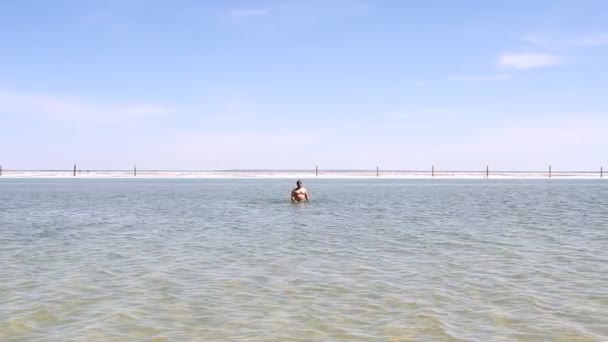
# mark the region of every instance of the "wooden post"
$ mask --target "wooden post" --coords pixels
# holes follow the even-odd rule
[[[603,165],[600,169],[600,178],[603,178]],[[1,175],[1,165],[0,167],[0,177]]]
[[[549,167],[549,176],[547,177],[551,178],[552,174],[551,176],[552,170],[550,165]]]
[[[137,176],[137,172],[136,165],[134,165],[134,176]]]
[[[0,176],[2,176],[2,165],[0,165]]]
[[[434,164],[432,167],[432,177],[434,177],[434,172],[435,174],[434,169]]]
[[[318,166],[316,166],[315,169],[315,176],[318,176]]]
[[[376,170],[376,177],[379,177],[379,168],[377,165]]]
[[[486,166],[486,178],[489,178],[489,166]]]
[[[74,164],[73,171],[73,176],[76,176],[76,164]]]

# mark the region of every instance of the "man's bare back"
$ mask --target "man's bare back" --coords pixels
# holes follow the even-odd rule
[[[309,198],[307,190],[302,186],[302,183],[299,179],[296,183],[296,188],[293,189],[291,193],[291,200],[292,202],[296,202],[309,201]]]

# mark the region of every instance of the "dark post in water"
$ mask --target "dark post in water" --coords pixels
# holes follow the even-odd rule
[[[600,169],[600,178],[603,178],[603,165]],[[0,167],[0,177],[1,175],[1,165]]]
[[[73,171],[73,176],[76,176],[76,164],[74,164]]]
[[[0,165],[0,176],[2,176],[2,165]]]
[[[136,165],[134,165],[134,176],[137,176],[137,172]]]
[[[318,176],[318,166],[316,166],[315,169],[315,176]]]
[[[489,166],[486,166],[486,178],[489,178]]]
[[[549,173],[548,177],[551,178],[551,172],[552,174],[551,166],[549,166]]]
[[[434,177],[434,164],[432,167],[432,171],[431,169],[432,173],[432,177]]]
[[[379,168],[377,165],[376,170],[376,175],[378,178],[379,174]]]

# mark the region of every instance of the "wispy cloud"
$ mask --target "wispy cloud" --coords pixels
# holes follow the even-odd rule
[[[151,104],[144,104],[140,103],[132,104],[101,104],[83,100],[75,97],[5,91],[0,90],[0,114],[20,114],[45,116],[54,119],[64,119],[84,121],[104,123],[115,122],[165,115],[176,112],[176,108]]]
[[[434,85],[442,84],[446,82],[451,83],[476,83],[493,82],[497,82],[509,80],[513,78],[512,74],[504,73],[498,73],[494,74],[461,74],[451,75],[446,78],[438,80],[425,80],[421,79],[409,80],[406,84],[413,87],[424,87]]]
[[[523,41],[536,47],[554,53],[507,53],[502,55],[499,60],[500,66],[511,67],[517,69],[528,69],[553,66],[563,63],[562,58],[555,54],[563,50],[571,49],[579,47],[590,47],[608,45],[608,32],[575,33],[571,32],[555,31],[528,34],[522,37]]]
[[[318,2],[284,2],[262,7],[233,8],[224,12],[226,18],[231,22],[236,24],[257,20],[255,19],[269,18],[286,20],[291,23],[306,24],[317,24],[322,21],[327,20],[333,21],[348,18],[355,18],[367,15],[370,11],[371,7],[368,3],[362,2],[327,2],[319,3]]]
[[[503,81],[512,79],[512,75],[508,74],[499,74],[481,75],[477,75],[474,74],[470,75],[456,75],[448,77],[448,82],[461,83],[475,83],[488,82]]]
[[[479,109],[471,108],[441,107],[442,106],[429,106],[431,107],[415,108],[398,108],[381,114],[379,117],[392,121],[395,120],[400,120],[404,119],[409,120],[413,119],[420,120],[424,120],[428,119],[433,120],[442,120],[447,118],[461,116],[474,111],[479,111]]]
[[[426,80],[411,80],[407,82],[408,85],[417,87],[421,87],[430,85],[430,82]]]
[[[572,41],[573,44],[577,46],[593,46],[608,45],[608,33],[601,33],[603,34],[598,34],[586,36],[581,36]]]
[[[164,165],[181,165],[185,168],[221,169],[240,168],[297,168],[303,165],[302,161],[305,157],[293,151],[305,149],[314,141],[314,137],[309,133],[294,132],[290,133],[280,133],[264,131],[245,130],[227,131],[221,130],[195,133],[191,134],[181,134],[171,137],[167,137],[166,141],[160,141],[154,144],[154,153],[157,159],[163,161],[161,167],[167,167]],[[312,161],[308,161],[308,165],[313,165]],[[149,145],[145,151],[150,150]]]
[[[238,122],[242,124],[249,123],[253,120],[259,120],[267,108],[260,101],[249,94],[239,89],[233,87],[217,86],[205,90],[200,93],[195,101],[189,104],[187,108],[183,108],[188,112],[199,113],[199,117],[210,120],[217,124],[224,123],[232,124]]]
[[[596,115],[574,115],[568,116],[535,118],[505,121],[499,124],[485,126],[483,130],[475,133],[468,132],[456,140],[435,142],[431,139],[407,144],[378,145],[372,140],[365,141],[370,153],[361,154],[361,158],[368,158],[364,162],[370,165],[377,160],[386,168],[402,168],[425,167],[434,164],[444,169],[481,169],[490,164],[491,169],[514,170],[534,170],[543,169],[550,164],[557,168],[584,169],[590,170],[600,166],[604,159],[602,151],[608,142],[604,127],[608,126],[608,118]],[[394,156],[408,156],[405,163]],[[435,119],[436,123],[441,123],[441,119]],[[428,136],[435,136],[431,131]]]
[[[526,35],[522,39],[526,42],[545,49],[564,49],[576,47],[590,47],[608,45],[608,32],[599,32],[580,34],[557,32],[550,33],[537,33]]]
[[[517,69],[528,69],[546,67],[561,64],[560,58],[554,55],[545,53],[507,53],[502,55],[499,59],[499,64],[502,66],[509,67]]]
[[[227,12],[227,16],[230,21],[237,23],[252,19],[263,17],[268,15],[272,13],[272,10],[268,8],[249,8],[245,9],[232,9]]]
[[[132,17],[128,16],[126,12],[122,11],[98,10],[86,14],[80,17],[80,22],[86,30],[93,28],[115,34],[120,34],[132,31],[138,26],[137,21]]]
[[[435,152],[448,160],[454,156],[450,162],[455,164],[467,159],[482,161],[486,161],[492,165],[506,169],[518,168],[523,169],[539,169],[551,164],[555,166],[569,167],[588,169],[601,163],[601,150],[608,142],[608,138],[603,129],[608,123],[605,117],[579,115],[570,117],[548,117],[541,120],[537,118],[490,129],[487,133],[480,137],[475,137],[474,141],[445,145]],[[478,141],[485,141],[481,145]]]

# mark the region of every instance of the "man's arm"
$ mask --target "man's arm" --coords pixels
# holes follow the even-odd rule
[[[290,200],[292,201],[290,202],[295,202],[294,194],[295,192],[296,191],[292,190]]]
[[[307,189],[305,192],[305,197],[306,201],[309,201],[309,195]]]

